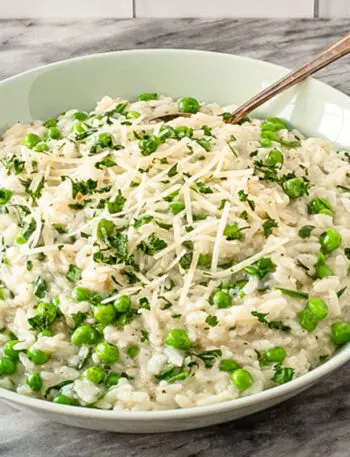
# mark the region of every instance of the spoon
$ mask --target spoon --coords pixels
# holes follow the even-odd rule
[[[331,46],[318,54],[307,63],[289,73],[253,97],[234,111],[231,117],[225,118],[225,123],[235,124],[243,120],[250,113],[255,109],[276,95],[300,82],[336,60],[350,53],[350,32],[347,35]],[[173,113],[160,116],[148,118],[147,121],[168,121],[178,117],[191,117],[192,113]]]

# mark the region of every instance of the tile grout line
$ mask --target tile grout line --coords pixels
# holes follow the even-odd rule
[[[314,13],[313,17],[315,18],[319,18],[319,0],[314,0]]]
[[[133,13],[132,17],[135,18],[136,18],[136,0],[132,0],[132,15]]]

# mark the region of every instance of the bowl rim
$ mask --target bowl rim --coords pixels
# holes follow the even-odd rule
[[[82,417],[96,419],[135,421],[190,419],[211,415],[215,415],[248,407],[275,400],[286,395],[296,393],[310,386],[319,379],[332,372],[350,360],[350,344],[347,344],[321,365],[301,376],[287,383],[264,390],[260,392],[242,397],[213,404],[186,408],[142,411],[92,409],[88,407],[80,407],[58,404],[22,394],[0,387],[0,398],[35,410],[39,410],[54,414],[61,414],[72,417]],[[67,59],[36,67],[4,79],[0,81],[0,87],[29,75],[68,65],[74,62],[104,58],[124,54],[192,54],[211,55],[219,58],[250,62],[256,65],[264,66],[276,70],[282,74],[289,72],[289,68],[262,60],[240,55],[202,50],[184,49],[149,48],[147,49],[135,49],[91,54]],[[313,78],[309,78],[311,83],[329,91],[342,96],[350,104],[350,97],[339,90]]]

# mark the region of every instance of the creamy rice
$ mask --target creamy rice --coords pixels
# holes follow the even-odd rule
[[[255,393],[301,376],[331,356],[340,344],[349,341],[350,255],[350,153],[335,150],[329,142],[315,138],[306,138],[277,120],[247,120],[240,125],[225,124],[223,113],[232,112],[233,106],[204,105],[190,117],[180,117],[167,122],[149,122],[148,117],[178,112],[178,103],[167,96],[132,102],[104,97],[90,114],[69,110],[52,122],[13,125],[0,140],[1,175],[0,196],[1,259],[0,342],[0,386],[28,395],[64,403],[108,409],[148,410],[192,407],[220,402]],[[284,349],[282,360],[273,359],[271,348]],[[335,322],[343,325],[340,338]],[[109,359],[102,350],[108,342]]]

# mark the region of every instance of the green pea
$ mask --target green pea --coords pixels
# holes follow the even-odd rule
[[[302,196],[306,193],[307,189],[307,184],[304,180],[303,178],[297,177],[289,179],[283,183],[283,188],[286,194],[291,198],[298,198]]]
[[[33,133],[28,133],[25,137],[22,143],[29,149],[33,149],[35,145],[42,141],[42,140],[37,134]]]
[[[153,100],[158,98],[157,93],[142,93],[137,97],[138,101],[148,101]]]
[[[44,321],[46,326],[49,326],[53,324],[57,318],[58,314],[58,310],[56,306],[51,303],[46,302],[43,302],[39,303],[36,309],[36,316],[40,316],[41,320]]]
[[[286,353],[283,347],[276,346],[266,351],[262,357],[260,364],[262,365],[266,365],[270,363],[282,363],[286,357]]]
[[[277,135],[274,131],[266,130],[261,133],[261,137],[264,139],[269,139],[269,140],[278,142],[279,140],[278,136]]]
[[[228,372],[232,372],[238,369],[239,367],[239,365],[235,360],[231,359],[224,359],[220,362],[219,369],[221,371]]]
[[[41,376],[40,373],[36,372],[34,372],[29,376],[27,377],[26,382],[30,389],[35,392],[39,392],[42,388],[43,384],[43,381]]]
[[[125,313],[129,311],[131,307],[131,302],[130,298],[126,295],[121,295],[115,300],[113,304],[115,309],[118,313]]]
[[[239,390],[243,391],[249,388],[253,383],[253,378],[251,374],[247,371],[241,368],[238,368],[232,372],[230,376],[232,382]]]
[[[53,127],[55,127],[57,125],[58,121],[57,119],[49,119],[44,122],[44,126],[48,128]]]
[[[309,202],[307,206],[308,212],[310,214],[325,214],[331,216],[335,215],[333,213],[332,207],[328,200],[322,197],[317,197]]]
[[[61,131],[56,127],[50,127],[48,130],[47,134],[47,138],[56,140],[61,138]]]
[[[276,149],[274,149],[268,153],[265,159],[265,164],[270,167],[273,167],[282,166],[284,159],[282,152]]]
[[[184,203],[180,202],[173,202],[169,204],[169,207],[173,214],[175,215],[181,212],[185,207]]]
[[[147,156],[151,154],[156,151],[161,143],[161,141],[157,136],[153,135],[144,138],[139,141],[139,146],[141,153],[143,156]]]
[[[126,118],[129,119],[135,119],[139,117],[140,117],[140,113],[139,113],[135,111],[130,111],[126,113]]]
[[[272,141],[270,139],[266,138],[262,138],[260,141],[260,143],[261,147],[268,148],[270,148],[272,145]]]
[[[84,371],[82,376],[90,381],[95,384],[101,384],[103,381],[105,377],[105,372],[102,367],[96,366],[91,366]]]
[[[343,345],[349,342],[350,342],[350,324],[345,322],[339,322],[333,323],[331,327],[331,338],[334,344],[339,345]]]
[[[219,290],[214,293],[213,298],[212,300],[214,305],[215,305],[219,308],[226,308],[232,305],[232,297],[226,292],[222,290]]]
[[[174,128],[168,125],[163,125],[160,127],[159,134],[159,138],[162,143],[166,141],[166,139],[173,137],[175,134]]]
[[[187,350],[191,348],[191,342],[186,331],[187,330],[179,329],[173,329],[168,331],[165,341],[166,345],[173,347],[176,349],[183,350]]]
[[[324,255],[322,253],[318,253],[318,259],[315,265],[315,278],[320,279],[330,276],[334,275],[334,271],[326,264],[326,260]]]
[[[195,99],[191,97],[187,97],[180,99],[178,102],[178,108],[180,112],[189,113],[193,113],[193,114],[197,113],[200,107],[200,106],[199,102]]]
[[[312,313],[316,320],[321,320],[327,317],[328,313],[328,307],[326,303],[322,300],[318,298],[313,298],[315,299],[312,299],[307,303],[306,308]]]
[[[10,375],[16,372],[17,366],[17,362],[10,357],[6,355],[0,358],[0,376],[5,375]]]
[[[2,206],[6,204],[10,201],[11,198],[13,193],[9,190],[4,188],[0,188],[0,206]]]
[[[94,344],[98,341],[99,337],[98,333],[92,326],[88,325],[82,325],[75,330],[71,337],[71,341],[73,345],[80,346],[85,344],[89,345],[93,345]]]
[[[73,114],[71,117],[73,120],[84,121],[88,118],[88,114],[84,112],[80,111],[78,111],[74,113]]]
[[[95,293],[91,290],[87,288],[81,287],[76,287],[72,290],[72,294],[71,295],[73,300],[77,302],[84,301],[88,301],[92,298]]]
[[[342,241],[342,237],[339,232],[333,229],[328,229],[320,235],[320,241],[322,252],[327,253],[329,253],[335,250],[341,246]]]
[[[280,119],[276,117],[270,117],[266,119],[265,119],[261,126],[261,130],[266,130],[277,131],[285,129],[287,129],[287,127],[285,123]]]
[[[101,219],[98,224],[97,229],[97,237],[101,240],[105,241],[109,239],[109,238],[113,233],[115,229],[115,226],[113,222],[106,219]]]
[[[115,320],[116,316],[116,312],[113,305],[109,304],[103,305],[102,304],[97,306],[94,309],[94,316],[97,322],[98,322],[104,325],[108,325],[112,323]]]
[[[75,122],[72,128],[72,131],[77,134],[81,134],[88,130],[88,126],[85,124],[78,121],[76,122]]]
[[[110,372],[105,380],[105,383],[106,387],[110,387],[112,386],[117,385],[122,376],[121,373],[115,372]]]
[[[198,266],[206,268],[209,268],[211,264],[212,260],[212,258],[211,254],[202,254],[202,252],[199,256],[198,261]]]
[[[36,365],[42,365],[47,363],[50,357],[51,356],[47,353],[38,349],[34,349],[32,350],[28,350],[27,353],[27,357]]]
[[[138,346],[134,345],[127,347],[127,354],[130,358],[134,358],[138,355],[139,351],[140,350]]]
[[[34,146],[33,150],[37,152],[48,152],[50,149],[47,143],[43,142],[41,142]]]
[[[15,345],[18,344],[18,340],[8,340],[4,345],[4,354],[6,355],[15,361],[18,361],[19,357],[18,352],[14,348]]]
[[[115,363],[119,361],[119,351],[117,347],[113,345],[104,342],[100,342],[96,347],[96,353],[101,363],[107,364],[111,364]]]
[[[299,312],[298,315],[298,319],[301,326],[303,328],[309,332],[309,333],[315,330],[315,329],[317,325],[317,320],[312,312],[307,308],[305,308],[305,309]]]
[[[98,141],[100,145],[107,148],[113,145],[113,141],[112,137],[110,133],[105,133],[105,132],[98,135]]]
[[[60,394],[55,397],[54,397],[52,401],[55,403],[60,404],[75,406],[78,406],[78,404],[77,400],[74,399],[63,394]]]

